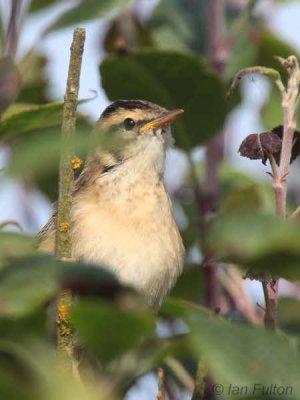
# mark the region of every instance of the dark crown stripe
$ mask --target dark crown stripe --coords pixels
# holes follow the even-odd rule
[[[101,116],[102,118],[106,118],[113,114],[115,111],[121,108],[129,110],[138,109],[147,109],[151,108],[149,104],[148,103],[141,100],[117,100],[106,108],[103,112]]]

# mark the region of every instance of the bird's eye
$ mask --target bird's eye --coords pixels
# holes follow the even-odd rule
[[[126,130],[130,130],[134,128],[135,124],[136,124],[134,120],[130,118],[126,118],[123,122],[124,126]]]

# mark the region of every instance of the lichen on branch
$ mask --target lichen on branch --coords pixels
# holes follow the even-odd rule
[[[64,103],[62,127],[62,133],[61,154],[59,172],[59,187],[58,210],[58,227],[56,235],[56,255],[61,259],[67,259],[71,258],[71,250],[69,234],[70,224],[70,216],[72,200],[73,178],[73,168],[72,161],[74,158],[74,139],[76,123],[76,113],[78,101],[79,84],[82,58],[85,36],[85,29],[77,28],[74,32],[71,50],[69,69],[66,90],[64,99]]]
[[[55,252],[58,259],[70,261],[72,254],[70,238],[70,223],[74,177],[74,141],[76,122],[76,112],[77,108],[81,65],[85,39],[85,29],[77,28],[74,32],[71,50],[69,67],[66,90],[64,98],[64,103],[62,127],[61,140],[61,153],[59,171],[59,188],[58,211],[55,248]],[[73,352],[73,339],[72,328],[69,319],[69,312],[72,302],[72,292],[63,290],[57,302],[57,336],[58,354],[63,364],[64,368],[71,371],[74,367]]]

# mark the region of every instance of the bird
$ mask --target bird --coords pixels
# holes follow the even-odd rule
[[[145,100],[116,100],[103,111],[96,125],[94,132],[98,145],[89,153],[82,171],[75,182],[72,197],[70,228],[70,237],[72,258],[90,264],[95,264],[112,271],[121,283],[138,291],[151,309],[158,309],[166,296],[177,280],[183,269],[185,251],[181,236],[173,215],[173,207],[164,183],[164,173],[166,153],[173,143],[170,124],[184,111],[180,109],[169,111],[165,108]],[[54,253],[57,211],[56,210],[39,234],[39,250],[43,252]]]

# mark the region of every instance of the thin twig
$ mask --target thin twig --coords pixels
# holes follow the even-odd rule
[[[0,118],[9,105],[11,104],[18,93],[19,92],[21,83],[19,74],[15,65],[15,59],[18,43],[21,20],[20,16],[21,12],[22,0],[11,0],[10,5],[10,13],[8,23],[2,45],[2,55],[0,63]]]
[[[192,377],[189,373],[180,362],[173,357],[169,356],[164,360],[165,363],[170,369],[177,378],[188,391],[192,392],[194,388],[194,382]]]
[[[238,72],[235,76],[232,82],[231,86],[229,90],[228,95],[231,95],[234,90],[239,84],[244,77],[248,75],[255,74],[266,76],[273,80],[278,88],[282,91],[282,85],[281,80],[280,75],[278,71],[272,68],[262,67],[264,66],[254,66],[256,67],[252,67],[246,68]]]
[[[276,320],[274,314],[274,305],[271,300],[269,296],[269,285],[267,281],[266,280],[262,282],[263,291],[265,300],[265,315],[264,319],[265,323],[265,326],[273,330],[275,329],[276,325],[275,326]]]
[[[283,207],[282,188],[280,176],[280,172],[276,164],[274,157],[270,154],[269,159],[270,165],[272,170],[272,174],[271,174],[273,181],[273,186],[275,197],[275,204],[276,214],[280,216],[282,215]]]
[[[224,154],[224,133],[222,130],[217,136],[212,139],[206,148],[205,161],[205,173],[204,177],[203,190],[195,189],[198,205],[198,210],[202,213],[201,218],[203,222],[204,234],[207,220],[217,209],[220,190],[220,181],[219,170]],[[218,0],[210,0],[205,3],[206,25],[205,23],[206,35],[206,53],[208,61],[217,73],[222,75],[228,54],[224,41],[225,21],[225,2]],[[217,265],[212,262],[204,262],[201,266],[203,270],[205,279],[205,305],[213,310],[219,307],[219,302],[220,286],[217,277]],[[203,372],[203,365],[199,363],[197,369],[194,389],[192,399],[201,399],[205,384],[202,378]],[[206,254],[205,259],[210,259],[210,255]]]
[[[202,214],[201,218],[203,221],[205,235],[205,227],[207,220],[211,214],[216,212],[220,191],[220,181],[219,170],[224,154],[224,132],[220,132],[216,137],[211,140],[206,149],[205,160],[205,173],[204,177],[203,190],[195,189],[197,196],[198,208]],[[206,51],[207,59],[216,72],[221,75],[224,69],[225,63],[228,53],[224,42],[225,20],[225,2],[218,0],[205,1],[205,14],[206,25],[205,23]],[[207,262],[200,265],[203,269],[205,278],[205,302],[206,306],[212,309],[216,309],[219,305],[219,295],[220,291],[219,284],[217,277],[217,265],[211,262]],[[199,379],[203,372],[203,366],[199,363],[197,369],[194,389],[192,398],[195,399],[201,398],[204,387],[203,379]],[[205,259],[211,258],[207,253]]]
[[[205,391],[209,389],[206,386],[209,381],[208,376],[208,371],[204,364],[200,361],[198,363],[196,375],[195,384],[195,389],[193,393],[192,398],[191,400],[202,400],[204,397]]]
[[[296,57],[292,55],[285,59],[276,56],[277,61],[287,70],[289,77],[286,89],[278,71],[274,69],[258,66],[242,70],[236,75],[231,86],[230,92],[233,90],[243,77],[249,74],[254,73],[267,76],[273,80],[278,89],[281,96],[281,104],[283,112],[284,121],[283,126],[283,134],[279,168],[277,168],[274,158],[270,155],[269,159],[272,170],[273,186],[275,195],[276,213],[281,218],[286,218],[287,177],[288,176],[293,144],[294,133],[296,129],[296,115],[297,105],[299,98],[300,72],[298,61]],[[266,315],[265,317],[266,325],[274,329],[276,328],[276,313],[278,292],[279,280],[273,277],[268,277],[262,282],[265,297],[266,307]]]
[[[20,14],[22,2],[22,0],[12,0],[11,3],[10,15],[7,29],[5,38],[4,55],[6,57],[8,57],[14,60],[17,48],[19,34],[18,34]]]
[[[282,198],[282,209],[278,211],[284,216],[286,211],[286,186],[290,163],[293,144],[294,133],[296,129],[296,104],[299,92],[300,76],[300,71],[298,62],[295,56],[290,56],[285,60],[279,59],[282,65],[287,68],[290,75],[288,82],[287,91],[281,92],[282,102],[282,106],[284,117],[283,135],[280,162],[280,182],[282,186],[282,190],[281,194]]]
[[[263,325],[263,320],[259,314],[256,311],[247,292],[246,291],[244,285],[244,280],[241,272],[234,265],[228,264],[225,269],[218,271],[218,277],[223,287],[227,290],[234,302],[238,310],[243,313],[246,319],[255,325]]]
[[[67,84],[64,102],[62,130],[62,150],[60,162],[60,166],[58,210],[58,226],[56,240],[56,255],[61,259],[71,259],[71,249],[69,236],[70,218],[72,199],[73,177],[72,159],[74,154],[74,139],[76,120],[76,112],[78,100],[79,83],[82,57],[85,38],[85,30],[77,28],[74,32],[73,40],[72,44]]]
[[[205,173],[202,196],[202,207],[204,215],[204,219],[212,213],[215,213],[217,208],[220,189],[220,180],[219,171],[220,165],[223,159],[224,147],[224,132],[220,132],[208,145],[206,149],[205,169]],[[224,68],[224,44],[223,40],[225,28],[225,3],[219,0],[212,0],[206,3],[206,52],[208,60],[214,69],[221,74]],[[219,305],[219,296],[218,283],[216,271],[216,265],[212,263],[207,263],[204,270],[206,283],[206,297],[205,301],[207,306],[213,309]]]
[[[74,140],[76,120],[76,112],[78,101],[78,97],[80,74],[83,50],[85,38],[85,30],[79,28],[74,31],[70,59],[66,91],[64,101],[63,119],[62,128],[62,146],[59,173],[59,188],[58,211],[55,251],[58,258],[62,260],[71,260],[70,225],[73,183],[73,176],[72,159],[74,152]],[[73,337],[72,330],[69,319],[69,312],[72,302],[72,295],[70,291],[63,291],[58,301],[57,309],[58,343],[58,353],[65,368],[71,371],[74,366],[72,359],[73,355]]]
[[[18,228],[20,230],[18,231],[24,232],[23,228],[22,228],[21,224],[16,221],[12,220],[6,220],[0,223],[0,230],[1,230],[7,227],[8,226],[12,225]]]
[[[300,73],[299,65],[295,56],[291,56],[286,59],[279,57],[275,57],[283,67],[287,69],[289,77],[286,90],[279,76],[275,81],[275,83],[281,95],[281,103],[284,117],[282,145],[280,159],[279,172],[274,161],[271,157],[270,162],[273,173],[273,185],[275,196],[276,210],[276,214],[282,218],[286,218],[287,177],[288,176],[293,144],[294,133],[296,129],[296,108],[299,95]],[[265,297],[266,307],[265,321],[267,326],[273,329],[276,329],[276,313],[279,283],[278,279],[272,277],[271,281],[266,280],[262,282]]]
[[[300,207],[299,205],[296,209],[291,215],[289,219],[290,221],[294,221],[299,219],[300,215]]]
[[[165,400],[165,394],[164,377],[164,371],[161,367],[160,369],[159,367],[157,375],[158,383],[158,387],[157,400]]]

